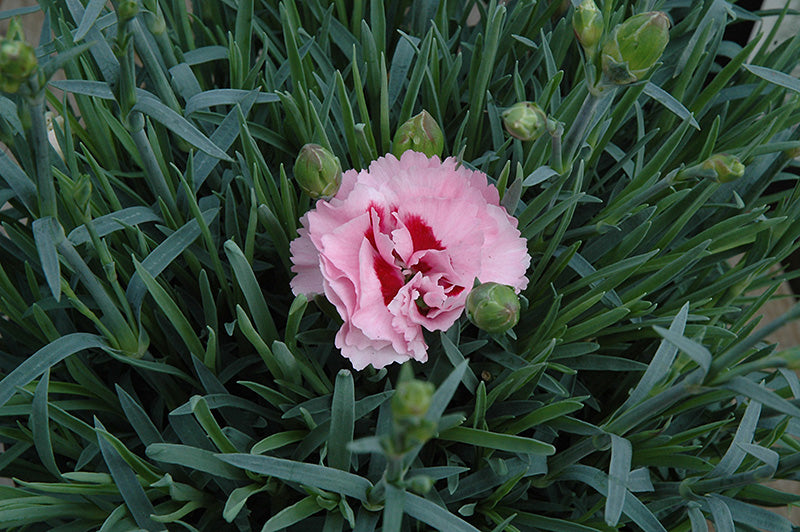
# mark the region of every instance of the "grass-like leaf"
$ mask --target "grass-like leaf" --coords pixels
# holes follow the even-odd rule
[[[133,109],[141,112],[163,125],[184,140],[211,156],[224,161],[232,162],[231,158],[187,120],[154,97],[140,97]]]
[[[216,455],[219,460],[236,467],[247,471],[325,490],[356,498],[362,501],[366,500],[367,490],[371,488],[372,484],[369,480],[354,474],[323,466],[278,458],[243,454]]]
[[[313,515],[323,509],[316,501],[316,497],[309,496],[285,508],[269,519],[262,528],[260,532],[276,532],[284,529]]]
[[[267,342],[278,340],[278,334],[269,309],[250,265],[241,250],[234,242],[229,240],[224,244],[224,249],[233,269],[236,278],[247,302],[254,319],[256,328],[263,339]]]
[[[98,445],[111,474],[129,510],[139,526],[146,530],[155,532],[166,531],[164,527],[152,520],[150,516],[155,513],[154,509],[132,469],[122,458],[116,450],[102,435],[98,433]],[[96,428],[104,430],[104,426],[95,418]]]
[[[354,386],[352,374],[346,370],[341,370],[337,376],[333,396],[331,408],[331,415],[330,434],[328,440],[328,466],[346,471],[350,470],[350,453],[348,446],[353,437],[354,423]]]
[[[135,268],[138,275],[157,304],[167,317],[184,342],[191,353],[198,357],[203,357],[204,351],[203,347],[200,341],[187,318],[167,292],[153,277],[141,263],[134,261]]]
[[[60,240],[64,238],[63,228],[51,217],[36,219],[32,225],[34,238],[44,274],[51,292],[56,301],[60,301],[61,291],[61,280],[60,263],[58,255],[57,246]]]
[[[202,449],[185,445],[155,443],[147,447],[147,454],[152,460],[171,464],[181,465],[190,469],[201,471],[220,478],[239,480],[246,478],[241,471],[219,459],[212,452]]]
[[[96,348],[103,349],[108,347],[106,343],[101,337],[85,333],[73,333],[61,337],[37,351],[4,377],[0,382],[0,406],[4,405],[15,395],[17,387],[23,387],[41,375],[47,370],[66,358],[82,350]]]
[[[152,251],[141,263],[142,268],[155,278],[174,260],[190,246],[200,235],[200,228],[197,220],[192,219],[169,236]],[[126,296],[132,307],[138,311],[147,289],[144,282],[138,275],[131,278],[126,291]],[[209,223],[217,216],[219,209],[215,208],[203,211],[203,220]]]
[[[405,493],[404,508],[405,513],[411,517],[427,524],[439,530],[446,530],[456,532],[478,532],[478,529],[450,512],[446,509],[428,500],[411,493]]]
[[[550,444],[527,438],[505,434],[494,433],[465,427],[456,427],[441,433],[438,437],[443,440],[460,442],[470,444],[475,446],[521,453],[532,454],[551,455],[555,453],[555,448]]]
[[[130,207],[111,213],[100,216],[92,220],[92,224],[99,237],[104,237],[114,232],[129,226],[135,226],[146,222],[161,221],[161,217],[149,207],[141,206]],[[89,233],[84,224],[80,225],[70,232],[67,238],[75,245],[83,244],[90,241]]]
[[[611,455],[608,478],[608,494],[606,499],[605,514],[606,523],[610,526],[616,526],[622,513],[628,487],[632,454],[632,447],[630,442],[624,438],[611,434]]]
[[[769,82],[796,92],[800,93],[800,80],[797,79],[785,73],[761,66],[753,65],[745,65],[745,68],[757,76]]]

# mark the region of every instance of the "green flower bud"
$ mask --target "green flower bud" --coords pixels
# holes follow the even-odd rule
[[[700,164],[703,170],[710,170],[714,174],[713,179],[720,183],[725,183],[733,181],[741,177],[744,173],[745,167],[738,158],[738,157],[722,153],[713,155]]]
[[[629,84],[639,80],[660,58],[669,40],[669,21],[665,13],[655,11],[635,15],[629,18],[615,28],[610,39],[606,41],[602,49],[602,63],[603,73],[606,81],[619,85]]]
[[[467,297],[466,304],[467,315],[470,321],[478,327],[488,332],[496,334],[505,332],[514,326],[519,320],[520,305],[519,298],[510,286],[492,282],[481,284],[473,289]]]
[[[421,419],[429,409],[435,389],[431,383],[413,379],[399,382],[392,398],[391,406],[392,412],[396,420],[405,420],[411,418]]]
[[[306,144],[300,150],[294,166],[294,176],[300,188],[312,198],[329,198],[336,194],[341,184],[342,171],[339,160],[327,149],[316,144]]]
[[[80,212],[85,212],[92,194],[92,184],[88,174],[82,174],[73,182],[72,191],[72,199]]]
[[[160,11],[153,14],[151,14],[147,17],[146,22],[148,28],[153,35],[161,35],[166,33],[167,28],[165,19],[162,13]]]
[[[145,22],[148,28],[153,35],[160,35],[166,33],[166,22],[157,0],[143,0],[143,6],[147,11],[145,14]]]
[[[518,139],[525,141],[535,140],[547,131],[547,116],[541,108],[533,102],[523,101],[515,104],[508,108],[502,114],[504,125],[509,134]]]
[[[134,18],[138,14],[139,10],[139,3],[135,0],[123,0],[118,4],[117,11],[117,18],[120,23],[124,23]]]
[[[418,475],[408,479],[405,483],[407,488],[411,491],[423,496],[430,491],[434,483],[430,476],[424,475]]]
[[[583,0],[580,5],[576,8],[572,18],[573,27],[576,37],[589,57],[594,56],[598,44],[602,36],[604,29],[604,23],[602,14],[593,0]]]
[[[18,91],[21,85],[31,77],[37,69],[38,63],[33,47],[26,42],[18,40],[3,39],[0,43],[0,90],[10,93],[14,93]]]
[[[420,152],[429,157],[442,155],[444,144],[444,137],[441,129],[437,122],[427,111],[424,110],[417,115],[409,119],[398,128],[395,134],[392,145],[392,154],[399,158],[404,151],[411,150]]]

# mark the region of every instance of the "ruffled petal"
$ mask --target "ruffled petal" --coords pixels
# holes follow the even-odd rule
[[[344,172],[341,188],[330,201],[321,201],[302,219],[298,237],[291,244],[294,277],[290,285],[295,293],[316,294],[323,292],[345,321],[336,336],[336,345],[358,370],[370,365],[376,368],[412,359],[427,361],[427,349],[422,330],[446,330],[456,322],[464,309],[466,297],[476,279],[507,284],[519,291],[527,286],[526,271],[530,264],[526,241],[521,237],[516,221],[499,204],[499,194],[482,172],[468,169],[453,158],[427,157],[419,152],[407,151],[399,159],[390,154],[373,161],[366,170]]]

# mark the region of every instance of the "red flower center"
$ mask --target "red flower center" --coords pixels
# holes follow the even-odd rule
[[[407,280],[402,273],[402,267],[396,263],[389,262],[378,250],[374,226],[372,220],[364,235],[373,248],[373,269],[380,283],[382,297],[386,306],[392,301]],[[414,253],[427,250],[443,250],[444,248],[440,240],[436,238],[432,229],[419,215],[412,214],[405,217],[404,224],[410,235]],[[371,216],[376,214],[378,221],[378,231],[384,234],[389,234],[393,228],[391,226],[391,215],[395,214],[396,210],[392,209],[389,217],[385,216],[385,211],[379,206],[371,205],[368,210]],[[411,270],[425,273],[432,268],[421,259]],[[394,255],[396,262],[403,263],[395,251]]]

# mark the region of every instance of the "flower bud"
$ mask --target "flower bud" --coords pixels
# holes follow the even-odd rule
[[[391,406],[392,412],[396,420],[400,420],[412,418],[422,418],[428,410],[431,404],[433,394],[435,390],[431,383],[422,381],[415,379],[399,382],[392,398]]]
[[[117,7],[117,18],[120,23],[124,23],[132,19],[138,14],[139,10],[139,3],[135,0],[122,0]]]
[[[33,47],[24,41],[4,39],[0,43],[0,90],[10,93],[14,93],[18,91],[20,87],[36,70],[38,66],[38,62]]]
[[[407,489],[420,495],[424,495],[432,489],[434,482],[432,478],[426,475],[418,475],[410,478],[405,482]]]
[[[703,170],[709,170],[713,172],[713,179],[720,183],[725,183],[733,181],[741,177],[744,173],[745,167],[738,158],[738,157],[722,153],[713,155],[700,164]]]
[[[88,205],[92,195],[92,184],[88,174],[82,174],[73,182],[72,191],[72,200],[77,207],[79,212],[83,213]]]
[[[508,108],[502,114],[504,125],[509,134],[518,139],[525,141],[535,140],[547,131],[547,116],[541,108],[533,102],[523,101],[515,104]]]
[[[573,27],[576,37],[589,57],[594,56],[598,44],[602,36],[604,29],[604,23],[602,14],[593,0],[583,0],[580,5],[576,8],[572,18]]]
[[[669,21],[665,13],[656,11],[634,15],[615,27],[610,39],[606,41],[602,49],[602,63],[603,73],[606,81],[619,85],[629,84],[639,80],[660,58],[669,40]]]
[[[306,144],[300,150],[294,166],[294,176],[301,189],[314,199],[321,198],[329,198],[336,194],[341,184],[342,172],[339,160],[328,149],[316,144]]]
[[[466,304],[467,315],[470,321],[481,329],[494,334],[504,333],[515,325],[519,319],[520,305],[519,298],[510,286],[492,282],[481,284],[473,289],[467,297]]]
[[[423,153],[429,157],[442,155],[444,144],[444,137],[441,129],[437,122],[427,111],[423,111],[408,120],[397,129],[392,144],[392,152],[398,159],[407,149]]]
[[[166,33],[166,22],[157,0],[143,0],[143,5],[147,11],[145,13],[145,22],[148,28],[153,35],[160,35]]]

